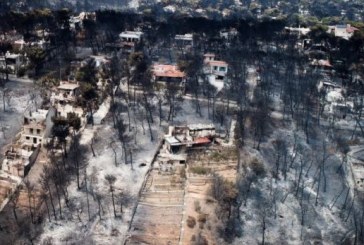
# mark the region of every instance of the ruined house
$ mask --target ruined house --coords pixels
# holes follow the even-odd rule
[[[6,69],[5,68],[9,69],[11,73],[17,73],[20,68],[26,64],[26,58],[22,56],[24,55],[12,53],[11,54],[8,50],[5,55],[1,56],[0,57],[0,68]]]
[[[23,147],[18,143],[16,144],[12,144],[8,146],[5,152],[5,158],[2,163],[1,170],[6,173],[13,176],[24,177],[26,176],[35,162],[39,152],[41,146],[39,146],[34,150],[27,149],[27,147]]]
[[[51,96],[50,100],[52,105],[56,110],[57,116],[59,116],[67,118],[68,113],[76,113],[80,118],[83,116],[84,112],[82,108],[76,105],[77,98],[80,94],[81,93],[79,84],[77,82],[61,81],[59,86],[55,89]]]
[[[211,124],[193,124],[185,126],[171,126],[169,129],[169,133],[165,136],[164,149],[169,153],[173,154],[177,154],[182,152],[186,152],[187,149],[192,147],[208,145],[212,143],[216,135],[215,126]]]
[[[158,157],[158,161],[160,165],[167,169],[180,164],[186,164],[187,158],[187,152],[192,149],[196,149],[200,147],[205,147],[209,146],[213,143],[216,136],[215,126],[211,124],[192,124],[185,126],[170,126],[168,134],[165,135],[164,139],[163,144]]]
[[[120,44],[120,45],[122,49],[125,53],[131,53],[135,51],[135,46],[142,40],[143,32],[139,31],[125,31],[119,34]]]
[[[52,118],[55,114],[53,109],[47,110],[40,110],[40,109],[33,111],[28,109],[24,115],[24,120],[23,127],[20,133],[20,143],[22,147],[26,147],[29,149],[33,149],[44,144],[46,140],[50,134],[53,123]]]
[[[175,37],[175,41],[177,46],[182,48],[183,47],[189,48],[187,47],[193,47],[193,34],[186,33],[188,34],[180,35],[176,35]]]
[[[72,103],[75,102],[77,97],[80,93],[80,87],[78,83],[65,81],[61,81],[60,84],[52,94],[51,97],[51,102],[53,105],[58,103],[59,104],[64,105],[68,103]]]

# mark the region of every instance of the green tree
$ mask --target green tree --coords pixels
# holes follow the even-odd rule
[[[57,138],[58,142],[62,147],[63,151],[63,157],[66,157],[67,155],[66,147],[67,143],[66,137],[69,135],[69,125],[67,119],[63,117],[55,117],[53,118],[52,119],[53,123],[52,132],[53,137]],[[63,162],[64,164],[66,163],[64,162]]]
[[[85,65],[81,67],[80,68],[76,74],[76,80],[81,81],[79,82],[85,83],[92,84],[90,85],[96,86],[97,82],[97,73],[96,64],[94,59],[89,59]]]
[[[89,83],[81,83],[81,94],[82,92],[81,101],[81,106],[87,110],[90,114],[89,121],[93,126],[93,114],[94,110],[97,106],[98,97],[97,88],[91,84]]]
[[[46,53],[41,48],[35,47],[29,47],[25,49],[26,56],[27,56],[30,62],[30,65],[29,65],[31,69],[34,69],[34,74],[37,78],[42,67],[46,57]]]
[[[321,41],[326,39],[329,38],[329,33],[327,33],[328,27],[324,25],[318,24],[312,27],[310,33],[309,31],[309,36],[316,42],[321,42]]]
[[[78,131],[80,129],[81,125],[81,120],[76,113],[72,112],[67,114],[67,119],[69,126],[73,127],[74,130]]]

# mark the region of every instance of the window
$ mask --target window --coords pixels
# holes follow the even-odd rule
[[[34,131],[32,128],[30,130],[29,128],[30,134],[33,134]]]
[[[33,138],[33,144],[37,144],[37,138]]]
[[[219,69],[217,68],[219,67],[215,66],[213,67],[214,71],[217,71]]]
[[[30,140],[30,137],[26,136],[26,140]]]
[[[224,72],[226,71],[226,67],[221,67],[220,66],[219,71]]]
[[[41,130],[39,129],[37,129],[37,133],[38,135],[41,134]]]

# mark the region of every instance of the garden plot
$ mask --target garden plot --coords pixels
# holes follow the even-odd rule
[[[218,240],[216,234],[218,234],[218,228],[220,224],[219,218],[216,212],[217,203],[211,195],[210,190],[213,183],[213,173],[220,175],[226,180],[233,182],[235,182],[237,169],[237,157],[235,148],[231,147],[213,146],[207,150],[197,149],[189,153],[187,163],[187,176],[185,202],[185,214],[183,222],[181,244],[190,244],[194,242],[206,242],[209,244],[221,244],[222,241]]]
[[[149,174],[142,190],[134,218],[131,225],[131,232],[126,244],[178,244],[180,238],[181,222],[183,213],[184,195],[184,187],[185,183],[184,174],[184,165],[175,168],[169,171],[162,171],[157,159],[155,165]]]

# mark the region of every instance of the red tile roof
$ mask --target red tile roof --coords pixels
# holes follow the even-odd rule
[[[211,143],[211,140],[209,138],[205,137],[199,137],[201,138],[197,138],[194,142],[194,144],[206,144]]]
[[[181,78],[185,77],[185,73],[179,70],[177,66],[173,65],[162,65],[158,64],[153,66],[153,72],[154,76],[161,77],[168,77],[177,78]]]
[[[331,65],[329,60],[319,60],[318,63],[318,65],[328,67],[332,67],[332,65]]]
[[[349,25],[346,29],[348,33],[352,33],[359,30],[360,29],[350,26]]]
[[[211,60],[213,61],[208,61],[207,64],[209,64],[211,66],[228,66],[228,65],[225,61]]]
[[[320,59],[322,60],[313,60],[311,63],[311,65],[325,67],[332,67],[332,66],[329,60],[324,60]]]

